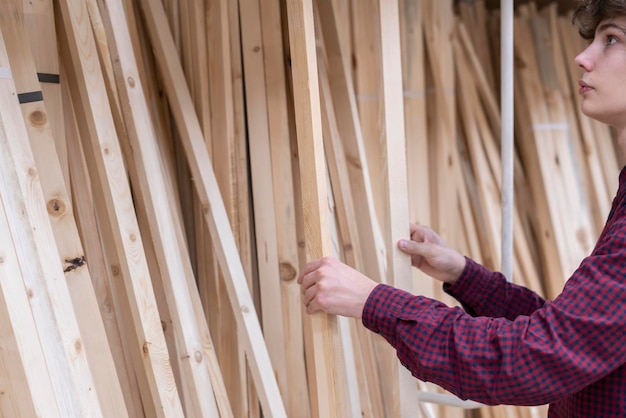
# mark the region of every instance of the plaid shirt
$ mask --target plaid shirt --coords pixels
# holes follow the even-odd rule
[[[435,383],[464,399],[471,399],[487,404],[533,405],[550,404],[548,416],[552,418],[573,418],[626,417],[626,167],[620,174],[619,189],[604,229],[591,255],[586,257],[566,283],[563,292],[553,301],[547,301],[525,288],[507,282],[501,274],[491,272],[469,259],[459,280],[453,286],[445,285],[444,289],[461,303],[464,310],[381,284],[374,289],[365,306],[362,321],[367,328],[382,335],[394,347],[401,362],[416,378]]]

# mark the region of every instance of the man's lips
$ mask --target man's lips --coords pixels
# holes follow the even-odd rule
[[[580,94],[584,94],[588,92],[589,91],[593,90],[593,88],[585,82],[581,80],[580,79],[579,84],[580,87],[579,92]]]

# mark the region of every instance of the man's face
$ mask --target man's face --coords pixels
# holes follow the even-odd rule
[[[576,57],[575,63],[583,69],[579,92],[583,97],[581,108],[583,113],[590,117],[613,126],[619,130],[626,128],[626,17],[604,19],[598,26],[594,39],[588,47]]]

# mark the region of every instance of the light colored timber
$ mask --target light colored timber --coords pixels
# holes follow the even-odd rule
[[[286,415],[277,383],[271,369],[271,364],[245,277],[232,232],[230,228],[224,204],[221,198],[207,150],[202,140],[202,134],[198,120],[194,112],[189,90],[185,85],[180,63],[175,60],[175,45],[165,23],[166,19],[161,4],[153,0],[143,0],[141,4],[159,66],[164,77],[165,86],[184,147],[192,174],[195,180],[196,191],[202,203],[205,214],[205,220],[208,225],[232,306],[239,326],[245,329],[243,343],[264,411],[269,416],[279,417]]]
[[[42,74],[59,75],[59,59],[57,51],[57,43],[52,0],[23,0],[24,22],[37,72]],[[61,97],[60,84],[50,81],[41,81],[41,89],[46,100],[48,117],[57,149],[57,153],[66,184],[69,184],[69,165],[63,118],[63,108],[61,104]]]
[[[298,254],[298,244],[294,213],[297,209],[295,205],[291,142],[289,124],[287,89],[287,65],[283,40],[284,22],[281,18],[281,3],[273,0],[259,0],[262,40],[261,50],[264,62],[264,78],[267,106],[266,105],[271,157],[271,169],[277,240],[280,284],[282,299],[283,322],[285,341],[285,360],[288,386],[283,393],[288,415],[306,418],[310,418],[310,406],[305,365],[302,360],[304,353],[304,342],[302,324],[302,311],[301,290],[295,279],[300,265]]]
[[[122,153],[105,93],[104,81],[95,53],[95,45],[88,22],[87,10],[85,4],[60,1],[59,6],[65,38],[64,44],[68,50],[69,59],[66,66],[69,76],[74,106],[91,177],[96,186],[95,192],[104,198],[106,213],[114,246],[125,291],[127,295],[132,322],[132,349],[141,362],[133,361],[137,373],[145,376],[147,385],[140,386],[145,403],[152,404],[157,417],[183,416],[180,399],[177,392],[162,328],[139,230],[133,206]]]
[[[424,61],[425,55],[423,21],[423,2],[412,0],[404,0],[399,2],[400,12],[400,24],[404,98],[404,116],[406,144],[407,173],[409,208],[409,220],[414,223],[425,225],[431,225],[430,182],[429,178],[431,170],[429,156],[429,147],[427,123],[427,98],[425,88],[425,74]],[[418,269],[412,269],[413,279],[413,288],[416,293],[431,297],[434,296],[435,282],[426,276]]]
[[[130,416],[140,418],[146,416],[142,404],[137,381],[131,362],[130,354],[123,341],[123,327],[121,323],[129,309],[123,308],[120,300],[116,300],[116,290],[113,284],[114,273],[118,267],[109,268],[106,263],[111,261],[111,257],[106,255],[104,240],[96,218],[96,200],[93,196],[89,174],[86,164],[67,83],[64,83],[61,88],[68,148],[76,150],[68,155],[72,193],[74,197],[81,196],[73,200],[73,209],[86,257],[89,262],[89,268],[100,311],[107,334],[108,343],[114,360],[118,377]],[[65,79],[65,72],[61,68],[61,78]],[[114,267],[120,263],[113,263]]]
[[[36,324],[31,309],[14,242],[12,237],[6,212],[3,202],[5,198],[12,198],[7,187],[0,186],[0,370],[0,389],[3,393],[0,397],[0,417],[23,417],[32,416],[61,417],[49,372],[47,367],[42,345],[40,343]],[[0,123],[0,140],[3,145],[7,142],[3,124]],[[6,62],[2,62],[0,69],[6,70]],[[3,178],[3,182],[8,183],[8,179]]]
[[[358,231],[355,219],[350,182],[345,155],[337,128],[337,123],[334,112],[326,68],[326,61],[323,52],[318,54],[318,68],[320,91],[320,98],[324,147],[327,164],[329,181],[329,196],[328,200],[332,202],[331,220],[336,219],[335,224],[336,234],[335,257],[343,259],[347,264],[359,270],[363,268],[362,256],[358,239]],[[372,416],[371,398],[379,392],[370,393],[367,380],[367,367],[362,356],[363,350],[356,350],[352,347],[359,347],[361,343],[359,332],[356,327],[360,325],[351,320],[339,324],[346,361],[347,370],[354,373],[351,382],[358,382],[358,386],[352,383],[348,388],[352,405],[351,411],[358,416]]]
[[[343,142],[352,188],[356,219],[358,224],[359,236],[364,264],[364,272],[369,276],[381,281],[385,276],[384,264],[385,260],[385,248],[378,218],[375,212],[373,190],[370,179],[371,175],[365,151],[365,145],[350,67],[341,46],[338,29],[341,24],[337,19],[337,13],[331,2],[323,1],[317,3],[320,15],[320,23],[327,65],[329,85],[334,107],[339,135]]]
[[[383,219],[387,254],[387,278],[392,285],[409,292],[413,292],[413,284],[410,257],[398,249],[397,242],[401,239],[409,238],[409,207],[404,114],[404,92],[402,80],[402,60],[398,0],[379,0],[380,13],[382,98],[385,137],[384,145],[381,149],[384,162],[382,176],[384,180],[386,193]],[[417,402],[417,382],[406,368],[401,365],[398,359],[393,356],[393,363],[388,366],[392,370],[398,386],[398,395],[393,397],[397,404],[394,408],[394,415],[405,418],[420,416],[415,406]]]
[[[43,101],[39,100],[21,105],[34,159],[41,176],[41,184],[50,217],[51,225],[59,253],[59,260],[63,265],[68,288],[84,342],[86,352],[97,393],[105,415],[127,416],[120,387],[92,283],[88,266],[84,264],[84,253],[73,214],[72,207],[62,168],[60,164],[51,128],[48,122],[47,106]],[[19,93],[29,93],[38,91],[40,85],[21,15],[21,2],[13,1],[6,7],[13,7],[14,19],[0,19],[7,43],[7,51],[12,62],[16,87]]]
[[[0,148],[2,188],[4,207],[24,279],[25,287],[36,324],[39,338],[61,415],[65,417],[99,417],[103,416],[93,381],[79,328],[55,243],[36,164],[28,143],[28,136],[17,98],[17,92],[12,76],[4,40],[0,35],[0,63],[4,76],[0,80],[0,125],[4,125],[4,134]]]
[[[299,161],[305,243],[308,260],[331,255],[331,247],[329,225],[326,203],[326,170],[324,162],[319,86],[317,78],[317,62],[312,2],[305,0],[287,2],[287,11],[292,69],[292,81]],[[312,316],[306,316],[304,321],[309,323],[305,332],[306,355],[310,366],[309,375],[309,389],[311,394],[312,416],[328,418],[351,416],[343,356],[337,318],[322,312]]]
[[[247,119],[251,174],[252,197],[254,211],[258,274],[261,302],[261,313],[264,335],[277,380],[282,393],[286,395],[290,383],[287,379],[285,336],[284,328],[277,240],[275,206],[269,131],[267,94],[265,81],[264,50],[262,46],[262,34],[260,18],[260,6],[258,0],[239,0],[241,21],[243,68],[245,76],[244,81],[247,102],[255,104],[255,112],[247,112]],[[287,412],[294,411],[286,404]]]
[[[118,86],[122,102],[128,134],[133,151],[136,174],[140,193],[146,207],[158,264],[163,278],[163,286],[173,323],[178,355],[180,356],[181,378],[186,381],[181,385],[186,388],[188,408],[187,414],[206,417],[219,416],[213,388],[222,386],[220,372],[217,377],[212,372],[219,371],[207,323],[201,314],[202,310],[197,288],[193,279],[193,271],[183,241],[181,224],[174,222],[176,215],[167,186],[170,182],[165,179],[160,161],[157,142],[143,90],[127,27],[122,23],[126,20],[111,17],[125,17],[122,1],[110,0],[106,2],[107,16],[104,20],[111,42],[111,49],[116,65]],[[222,416],[233,415],[228,404],[222,404]]]

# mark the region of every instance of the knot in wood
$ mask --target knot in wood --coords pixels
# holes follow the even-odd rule
[[[197,363],[201,363],[203,358],[203,356],[201,352],[200,351],[196,351],[194,354],[194,358]]]
[[[48,120],[47,116],[44,112],[40,110],[36,110],[30,114],[29,119],[33,126],[40,127],[46,124]]]
[[[63,215],[66,211],[67,207],[63,201],[55,198],[48,201],[47,206],[48,213],[53,216],[59,216]]]
[[[136,84],[134,78],[129,76],[127,79],[128,83],[131,88],[134,88]]]
[[[290,281],[296,278],[296,270],[291,264],[283,262],[284,263],[280,263],[280,279],[283,281]]]
[[[246,305],[242,305],[241,307],[241,311],[245,314],[249,313],[249,309]]]

